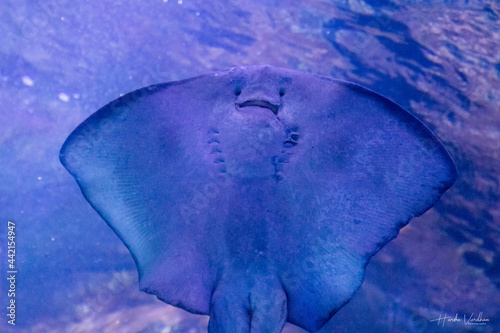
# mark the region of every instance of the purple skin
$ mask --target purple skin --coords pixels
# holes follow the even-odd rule
[[[266,66],[245,67],[236,68],[187,80],[151,86],[126,95],[102,108],[79,126],[66,141],[61,151],[61,161],[77,181],[85,197],[128,247],[138,267],[141,289],[168,303],[191,312],[210,315],[209,332],[281,332],[286,320],[313,333],[321,328],[352,296],[362,283],[365,264],[412,219],[431,208],[455,181],[456,171],[453,161],[436,137],[418,120],[396,104],[375,93],[356,85],[306,73]]]

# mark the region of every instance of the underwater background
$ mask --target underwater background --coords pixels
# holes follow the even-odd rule
[[[0,11],[0,332],[206,332],[208,317],[193,315],[165,304],[139,290],[135,265],[126,247],[84,199],[74,179],[64,170],[58,158],[61,145],[74,128],[91,114],[120,95],[151,84],[187,78],[235,66],[265,64],[295,69],[359,83],[389,98],[410,111],[432,129],[450,153],[458,167],[458,180],[431,211],[413,220],[369,262],[363,286],[320,332],[500,332],[500,23],[500,2],[496,0],[466,1],[384,1],[302,1],[258,0],[250,1],[152,0],[144,1],[50,0],[46,1],[2,0]],[[16,326],[9,325],[8,221],[15,222],[16,260]],[[465,324],[463,316],[487,319],[480,325]],[[462,320],[451,323],[436,319],[457,314]],[[306,332],[287,323],[285,333]]]

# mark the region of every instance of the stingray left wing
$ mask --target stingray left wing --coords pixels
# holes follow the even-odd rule
[[[99,110],[77,128],[66,141],[61,151],[60,158],[63,164],[76,179],[85,197],[128,247],[138,267],[142,289],[157,296],[166,302],[196,313],[208,313],[213,282],[213,278],[203,247],[207,243],[200,240],[200,236],[206,233],[206,226],[201,219],[196,225],[189,222],[189,202],[198,195],[195,190],[208,183],[206,167],[200,159],[200,140],[192,129],[206,127],[208,110],[206,102],[215,99],[210,93],[217,93],[217,88],[204,92],[203,87],[215,87],[212,77],[207,75],[189,80],[149,87],[127,94]],[[194,93],[198,98],[191,98]]]

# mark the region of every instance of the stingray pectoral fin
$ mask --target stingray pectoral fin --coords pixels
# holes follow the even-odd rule
[[[418,216],[429,210],[452,185],[457,177],[457,169],[452,159],[442,144],[430,130],[415,117],[395,103],[380,95],[356,85],[345,83],[336,88],[335,109],[339,117],[345,119],[344,130],[334,127],[332,131],[339,130],[349,137],[340,149],[331,155],[332,164],[325,176],[335,174],[336,184],[327,191],[328,197],[344,205],[343,209],[330,215],[334,220],[342,222],[345,246],[369,258],[398,233],[414,216]],[[318,149],[339,148],[339,135],[327,134]]]
[[[196,149],[193,145],[190,132],[182,129],[186,124],[195,125],[197,121],[203,122],[204,117],[195,101],[165,105],[165,101],[186,101],[195,88],[195,79],[179,83],[161,85],[139,90],[124,96],[104,107],[87,119],[69,136],[60,153],[61,162],[75,178],[87,200],[117,234],[129,249],[137,264],[142,289],[169,303],[193,312],[208,314],[213,278],[204,253],[198,249],[201,235],[205,234],[203,221],[189,225],[183,217],[181,204],[186,203],[196,194],[187,189],[189,182],[208,183],[198,171],[203,168],[198,157],[188,154]],[[190,171],[190,178],[186,180],[186,169]],[[185,117],[186,109],[190,112],[189,117]]]
[[[303,87],[303,94],[309,97],[302,102],[308,107],[309,113],[303,113],[303,120],[299,129],[300,138],[286,167],[287,171],[279,185],[291,216],[285,223],[282,240],[283,244],[295,244],[300,247],[300,252],[291,245],[278,261],[284,263],[279,272],[288,296],[289,321],[310,331],[317,330],[344,304],[349,300],[362,283],[364,268],[370,258],[398,233],[414,216],[420,215],[431,208],[456,179],[455,165],[441,143],[419,120],[391,101],[377,94],[356,85],[327,79],[317,79],[323,82],[310,83],[311,91]],[[293,95],[292,86],[287,92]]]

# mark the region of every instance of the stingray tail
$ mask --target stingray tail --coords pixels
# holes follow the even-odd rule
[[[229,283],[220,282],[214,291],[212,297],[208,330],[209,333],[277,333],[281,332],[287,320],[287,301],[285,292],[280,284],[277,289],[275,283],[271,284],[261,280],[249,289],[243,285],[249,282],[242,283],[233,282]]]

